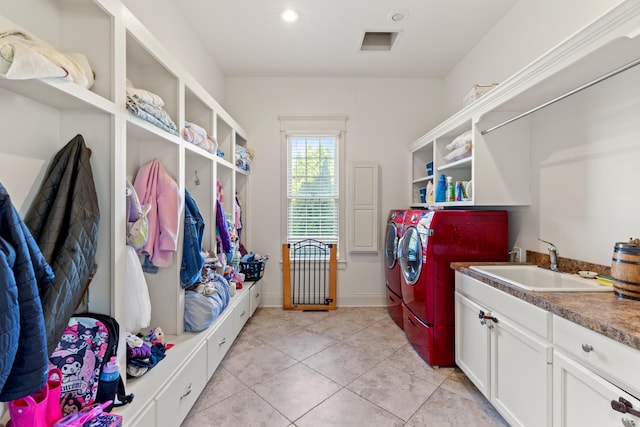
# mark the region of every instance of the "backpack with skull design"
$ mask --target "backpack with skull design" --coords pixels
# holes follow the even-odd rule
[[[119,325],[116,320],[107,315],[91,313],[72,316],[57,346],[49,358],[49,367],[57,367],[62,372],[61,391],[61,407],[64,416],[82,409],[100,400],[100,375],[104,366],[112,356],[117,356],[117,352],[119,336]],[[122,385],[122,393],[118,393],[118,398],[124,397],[124,390]]]

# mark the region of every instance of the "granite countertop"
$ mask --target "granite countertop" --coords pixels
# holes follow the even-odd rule
[[[450,265],[453,269],[543,309],[631,347],[640,350],[640,301],[619,297],[613,291],[609,292],[538,292],[528,291],[468,268],[472,265],[504,265],[504,263],[455,262]]]

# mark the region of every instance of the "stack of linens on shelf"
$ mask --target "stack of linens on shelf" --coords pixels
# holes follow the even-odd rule
[[[137,88],[127,79],[126,98],[126,106],[127,110],[139,118],[155,125],[171,134],[178,135],[177,127],[168,114],[163,108],[165,103],[162,98],[156,94],[143,89]]]
[[[450,152],[442,157],[445,161],[450,162],[456,161],[465,158],[470,157],[472,152],[472,132],[473,131],[469,130],[458,136],[452,141],[444,147]]]
[[[217,148],[217,143],[213,137],[207,134],[206,130],[196,124],[189,122],[185,121],[185,126],[182,132],[182,138],[186,141],[195,145],[211,153],[215,153]]]
[[[243,170],[249,171],[251,167],[251,162],[253,159],[253,151],[242,146],[237,145],[235,149],[236,155],[236,166]]]

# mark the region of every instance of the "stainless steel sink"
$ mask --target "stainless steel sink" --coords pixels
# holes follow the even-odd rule
[[[588,291],[605,292],[612,291],[611,287],[600,285],[593,279],[587,279],[573,274],[556,272],[531,265],[488,265],[486,266],[471,266],[470,268],[487,275],[501,280],[526,290],[532,291],[555,292],[583,292]]]

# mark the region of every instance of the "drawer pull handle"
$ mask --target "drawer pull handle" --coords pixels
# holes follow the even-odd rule
[[[410,317],[407,317],[407,319],[414,327],[418,327],[417,326],[414,322]]]
[[[181,400],[187,396],[192,392],[192,384],[190,383],[184,393],[180,396],[180,400]]]
[[[620,396],[619,400],[611,400],[611,406],[614,410],[624,414],[625,413],[638,417],[640,417],[640,411],[633,409],[631,403]]]
[[[582,350],[587,353],[593,351],[593,347],[591,345],[587,344],[582,344]]]
[[[256,293],[255,295],[255,299],[256,298],[260,297],[260,293]]]
[[[244,309],[240,315],[240,317],[241,317],[245,316],[246,312]]]
[[[220,346],[226,343],[226,337],[222,338],[219,342],[219,346]]]

